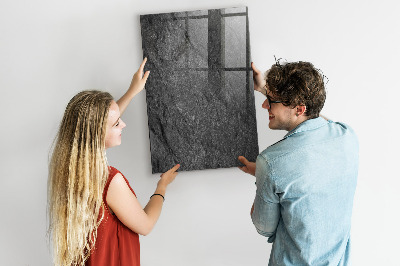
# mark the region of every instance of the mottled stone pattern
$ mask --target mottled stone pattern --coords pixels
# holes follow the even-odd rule
[[[152,173],[164,172],[177,163],[181,164],[180,170],[194,170],[240,166],[237,156],[242,155],[254,162],[259,152],[258,145],[252,76],[250,65],[250,50],[247,7],[145,15],[141,16],[142,43],[144,56],[148,58],[146,69],[151,71],[146,87],[146,95],[150,141]]]

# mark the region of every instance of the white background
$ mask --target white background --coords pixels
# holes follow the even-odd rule
[[[252,61],[265,72],[274,62],[274,55],[290,61],[311,61],[329,77],[327,100],[322,113],[333,120],[348,123],[358,133],[360,144],[360,168],[352,221],[352,256],[354,265],[399,265],[399,177],[399,86],[400,38],[399,5],[397,1],[254,1],[248,0],[214,1],[210,0],[196,1],[173,0],[165,1],[91,0],[38,0],[34,1],[2,0],[0,4],[0,121],[1,125],[0,178],[0,265],[51,265],[51,258],[47,239],[46,196],[48,154],[67,102],[78,91],[93,88],[110,91],[116,99],[124,93],[142,58],[139,15],[144,14],[248,5],[249,11]],[[141,238],[142,266],[266,265],[271,247],[254,229],[249,214],[255,191],[254,179],[235,168],[180,173],[169,189],[161,218],[151,234]],[[128,126],[123,132],[123,145],[107,151],[110,164],[121,170],[127,177],[144,206],[154,190],[159,176],[151,174],[145,93],[141,92],[132,102],[123,117]],[[263,97],[256,95],[256,105],[260,151],[281,138],[286,132],[268,130],[267,111],[261,108]]]

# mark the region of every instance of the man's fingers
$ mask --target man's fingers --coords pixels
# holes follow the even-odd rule
[[[246,165],[250,162],[243,156],[239,156],[238,159],[242,164]]]
[[[238,167],[240,170],[246,173],[248,173],[248,170],[246,166],[242,166],[244,167]]]
[[[254,63],[252,62],[251,61],[251,66],[253,70],[254,74],[259,74],[260,72],[256,67]]]

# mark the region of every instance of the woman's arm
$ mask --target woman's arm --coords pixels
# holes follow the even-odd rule
[[[123,224],[135,232],[142,235],[146,235],[150,233],[160,216],[163,204],[163,197],[156,195],[151,197],[144,210],[135,196],[131,191],[122,175],[119,172],[112,180],[109,187],[106,199],[109,206]],[[172,168],[163,174],[162,174],[154,194],[160,194],[165,196],[167,187],[175,178],[178,173],[176,171],[179,167],[179,163]]]
[[[151,71],[147,71],[143,74],[145,63],[146,65],[147,58],[144,58],[138,70],[134,75],[131,82],[130,86],[126,93],[117,101],[117,103],[119,107],[121,115],[125,110],[134,96],[140,92],[144,87],[148,77]]]

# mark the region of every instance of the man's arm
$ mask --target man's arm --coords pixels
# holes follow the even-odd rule
[[[259,155],[256,162],[256,181],[257,189],[255,198],[251,212],[251,217],[254,224],[256,228],[258,233],[264,236],[269,237],[268,241],[271,242],[274,240],[274,236],[279,222],[280,216],[280,207],[279,198],[276,194],[276,189],[273,181],[270,174],[271,173],[269,165],[263,157]]]
[[[274,237],[278,224],[280,216],[280,212],[279,203],[273,203],[264,201],[260,196],[256,195],[253,205],[251,215],[252,220],[255,227],[258,233],[266,237]]]

